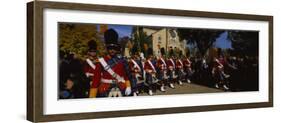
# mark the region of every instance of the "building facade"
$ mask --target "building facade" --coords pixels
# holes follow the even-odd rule
[[[187,44],[185,40],[180,40],[180,39],[176,30],[177,29],[169,28],[161,28],[155,27],[157,28],[149,27],[144,27],[142,31],[146,33],[146,35],[151,36],[152,40],[152,47],[154,54],[154,55],[159,56],[161,53],[161,48],[164,48],[167,54],[172,48],[175,51],[180,52],[184,55],[186,51]]]

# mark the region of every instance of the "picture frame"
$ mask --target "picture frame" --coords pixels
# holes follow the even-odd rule
[[[99,5],[92,4],[72,3],[38,1],[35,1],[27,3],[27,120],[34,122],[41,122],[54,121],[71,120],[90,119],[115,117],[138,116],[145,115],[168,114],[175,113],[198,112],[207,111],[224,110],[267,107],[273,107],[273,16],[258,15],[240,14],[229,13],[207,12],[197,11],[179,10],[163,9],[149,8],[133,7],[121,6]],[[265,82],[267,86],[266,91],[266,101],[248,102],[244,103],[222,104],[201,105],[189,106],[169,107],[155,108],[133,109],[127,110],[129,109],[111,111],[89,112],[85,112],[49,114],[44,113],[46,109],[45,103],[46,97],[44,97],[45,88],[46,84],[44,83],[45,79],[44,60],[49,59],[44,52],[46,42],[44,42],[46,33],[44,29],[44,24],[46,24],[45,11],[48,9],[65,10],[84,12],[101,12],[108,13],[123,14],[140,14],[140,16],[171,16],[175,18],[182,17],[189,17],[209,19],[220,19],[230,21],[235,21],[239,20],[246,21],[256,21],[268,24],[266,31],[268,47],[266,60],[267,64],[263,65],[267,67],[267,81]],[[124,100],[130,100],[129,98]]]

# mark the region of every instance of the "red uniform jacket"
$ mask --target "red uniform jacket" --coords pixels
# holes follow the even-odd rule
[[[183,67],[183,61],[182,63],[181,59],[177,59],[176,62],[176,68],[178,69],[182,69]]]
[[[129,61],[129,66],[131,73],[136,74],[136,73],[140,73],[141,72],[141,68],[141,67],[143,67],[138,64],[137,64],[136,60],[135,63],[132,61],[133,59]],[[136,62],[137,66],[135,64]]]
[[[221,63],[222,62],[217,59],[215,59],[214,63],[214,67],[218,70],[224,69],[222,68],[224,67],[223,64]]]
[[[174,70],[176,66],[176,64],[173,59],[167,59],[167,63],[166,61],[168,69],[170,69]]]
[[[226,62],[224,58],[220,58],[218,59],[220,63],[224,66],[226,63]]]
[[[162,61],[160,57],[157,61],[157,68],[161,70],[166,70],[167,69],[167,65],[165,60],[166,59],[162,58]]]
[[[151,70],[151,71],[155,73],[156,71],[156,70],[155,66],[153,66],[152,62],[149,63],[149,60],[147,60],[144,65],[144,70],[147,71]],[[154,69],[152,68],[154,67]],[[150,65],[150,63],[151,63],[151,64]]]
[[[97,60],[93,61],[89,59],[93,66],[90,65],[86,59],[85,64],[83,70],[87,77],[91,78],[92,79],[94,75],[95,69],[96,71],[96,66]]]
[[[191,67],[191,63],[193,63],[187,58],[183,60],[184,67],[190,68]]]
[[[102,93],[107,92],[112,84],[108,83],[106,83],[102,82],[103,79],[108,80],[115,80],[117,81],[112,75],[105,70],[104,69],[101,63],[99,62],[100,63],[96,65],[95,77],[93,78],[93,82],[92,87],[94,88],[98,88],[99,93]],[[121,61],[111,68],[116,74],[117,74],[121,77],[123,77],[125,81],[129,81],[127,76],[125,72],[125,68],[123,63]],[[118,86],[121,90],[125,90],[126,86],[127,86],[126,84],[122,82],[118,82]],[[105,56],[104,59],[107,63],[109,59],[110,60],[111,57],[109,56]]]

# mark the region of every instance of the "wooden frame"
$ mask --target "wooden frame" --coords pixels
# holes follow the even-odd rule
[[[51,2],[35,1],[27,4],[27,74],[27,120],[35,122],[55,121],[66,120],[72,120],[87,119],[98,118],[117,117],[132,116],[147,115],[164,114],[177,113],[192,112],[207,111],[222,110],[239,109],[248,108],[269,107],[273,107],[273,17],[271,16],[252,15],[223,13],[179,10],[158,9],[146,8],[129,7],[119,6],[97,5],[89,4],[69,3]],[[158,15],[188,16],[191,17],[217,18],[226,19],[251,20],[264,21],[269,22],[269,40],[268,38],[269,44],[269,67],[269,78],[268,83],[269,83],[268,102],[264,102],[252,103],[219,105],[205,106],[185,107],[153,109],[136,110],[120,111],[100,112],[96,113],[85,113],[50,115],[44,115],[43,112],[43,43],[43,10],[47,8],[58,9],[78,10],[93,11],[111,12],[124,13],[136,13]]]

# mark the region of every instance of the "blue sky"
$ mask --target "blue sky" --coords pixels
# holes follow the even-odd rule
[[[117,25],[109,25],[108,28],[110,29],[111,28],[116,30],[119,36],[119,38],[124,37],[126,36],[131,37],[132,27],[133,26],[129,26]]]
[[[214,42],[214,47],[225,49],[229,48],[233,48],[231,46],[231,41],[227,39],[228,34],[226,31],[223,33],[217,38],[215,44]]]
[[[121,25],[108,25],[108,28],[111,28],[116,30],[119,36],[119,38],[124,37],[126,36],[131,37],[131,34],[133,26]],[[214,47],[220,48],[224,49],[231,48],[231,43],[227,38],[227,33],[226,31],[223,33],[217,38],[215,44],[214,42]]]

